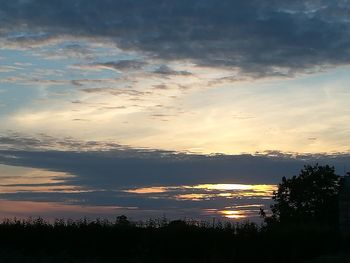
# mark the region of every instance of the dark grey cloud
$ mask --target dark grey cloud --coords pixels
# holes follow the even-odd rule
[[[24,136],[23,134],[14,132],[9,132],[6,134],[0,134],[0,150],[26,150],[30,149],[35,151],[39,151],[45,149],[62,149],[75,151],[92,150],[114,149],[123,150],[129,149],[126,145],[123,146],[114,142],[83,141],[77,140],[71,137],[67,137],[60,139],[53,137],[43,133],[35,134],[35,136]]]
[[[0,139],[0,145],[3,147],[10,147],[14,145],[18,146],[27,147],[28,145],[31,147],[39,146],[41,145],[41,141],[37,139],[28,137],[20,137],[19,135],[15,134],[14,133],[11,137],[9,136],[1,136]]]
[[[173,69],[166,65],[161,65],[160,67],[153,71],[153,73],[154,73],[166,76],[173,76],[171,75],[180,76],[188,76],[193,74],[188,71],[178,71]]]
[[[315,163],[335,165],[339,174],[343,173],[344,167],[350,164],[350,154],[321,155],[300,155],[296,156],[284,154],[278,151],[252,155],[213,155],[209,156],[171,152],[148,149],[134,149],[129,147],[107,142],[83,142],[75,141],[69,138],[59,141],[41,140],[40,144],[46,145],[46,147],[40,146],[38,141],[31,141],[27,139],[20,139],[16,142],[10,141],[3,138],[0,144],[5,145],[0,152],[0,163],[11,165],[38,168],[69,173],[76,176],[67,179],[71,185],[110,190],[116,187],[124,187],[151,185],[191,185],[205,183],[245,183],[249,184],[264,183],[278,183],[282,176],[291,176],[297,174],[304,164]],[[66,150],[51,150],[50,145],[54,147],[61,146]]]
[[[113,1],[107,0],[54,0],[50,1],[42,0],[2,0],[0,7],[0,33],[11,41],[24,42],[40,42],[56,37],[71,36],[113,40],[121,49],[145,52],[153,58],[168,60],[185,59],[198,64],[234,68],[256,77],[269,75],[282,76],[289,76],[297,72],[312,70],[319,67],[348,64],[350,60],[350,51],[349,22],[350,6],[346,0],[292,0],[281,1],[273,0],[262,1],[258,0],[231,1],[201,0],[188,1],[154,0],[128,1],[124,0]],[[13,32],[30,32],[26,34],[13,34]]]
[[[262,153],[233,155],[218,154],[214,155],[202,155],[145,148],[133,148],[127,145],[122,145],[112,141],[87,141],[77,140],[71,137],[67,137],[59,139],[43,133],[35,135],[31,137],[20,133],[11,132],[7,134],[0,135],[0,163],[14,165],[46,169],[54,171],[66,172],[78,176],[73,180],[81,180],[78,185],[88,185],[89,179],[105,187],[117,185],[133,186],[152,185],[175,185],[182,184],[188,185],[200,183],[233,183],[277,183],[282,176],[289,176],[297,174],[304,164],[315,163],[334,165],[339,173],[343,173],[346,166],[350,169],[350,153],[318,154],[305,154],[285,153],[278,151],[267,151]]]

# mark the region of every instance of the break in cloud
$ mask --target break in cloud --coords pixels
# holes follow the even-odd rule
[[[199,65],[234,68],[255,77],[268,76],[292,75],[297,72],[323,67],[348,64],[350,60],[349,15],[349,6],[347,1],[308,0],[282,1],[271,0],[265,1],[252,0],[246,1],[211,0],[193,1],[144,0],[140,1],[72,0],[53,1],[39,0],[3,0],[0,7],[1,36],[9,42],[25,45],[33,43],[43,44],[67,36],[98,39],[108,39],[122,49],[138,51],[157,59],[166,60],[190,60]]]

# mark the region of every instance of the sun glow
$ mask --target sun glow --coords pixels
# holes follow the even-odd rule
[[[253,185],[235,184],[198,184],[200,185],[190,186],[188,187],[191,188],[196,189],[213,190],[249,190],[253,188],[254,187]]]
[[[125,190],[125,192],[139,194],[148,194],[159,193],[163,193],[167,192],[169,188],[167,187],[146,187],[142,188],[139,188],[135,189]]]
[[[196,201],[209,200],[219,198],[229,199],[238,198],[270,198],[276,189],[276,185],[257,185],[235,184],[197,184],[199,185],[167,186],[147,187],[131,189],[124,190],[124,192],[135,194],[146,194],[154,196],[158,194],[167,194],[168,198],[179,200],[188,201]]]
[[[247,216],[246,214],[245,216],[245,211],[243,210],[223,210],[219,212],[224,216],[224,217],[232,219],[239,219],[246,218]]]

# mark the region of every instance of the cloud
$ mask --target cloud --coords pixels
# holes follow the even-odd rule
[[[0,150],[27,150],[29,149],[37,151],[46,150],[53,150],[55,149],[61,151],[67,150],[70,151],[83,151],[88,150],[93,151],[97,150],[120,149],[125,150],[129,148],[126,146],[122,146],[114,142],[85,141],[77,140],[70,137],[59,139],[43,133],[36,134],[35,136],[24,136],[22,133],[11,132],[6,134],[0,134]]]
[[[193,75],[190,72],[186,71],[178,71],[171,68],[165,65],[161,65],[160,67],[153,71],[153,73],[166,76],[186,76]]]
[[[112,61],[101,63],[96,63],[98,62],[87,64],[82,64],[74,65],[70,66],[71,68],[85,70],[96,70],[98,71],[102,69],[107,69],[119,71],[137,70],[142,68],[143,66],[147,65],[147,63],[143,61],[129,60],[121,60],[119,61]]]
[[[153,85],[153,88],[157,90],[166,90],[170,88],[166,85],[164,84],[156,84],[158,85]]]
[[[103,88],[84,88],[80,90],[86,93],[101,93],[108,94],[116,96],[123,95],[128,95],[137,97],[153,93],[149,91],[140,91],[133,89],[124,89],[105,87],[101,87]]]
[[[81,141],[70,138],[57,139],[44,134],[36,136],[37,138],[24,137],[19,134],[14,134],[0,137],[0,163],[10,165],[32,167],[71,174],[76,176],[67,179],[71,184],[90,188],[113,189],[118,186],[169,185],[189,185],[207,183],[277,183],[282,176],[296,175],[303,165],[307,163],[328,163],[337,167],[339,172],[343,172],[344,164],[349,163],[350,159],[349,154],[335,154],[331,155],[321,154],[298,155],[272,151],[258,154],[224,155],[201,155],[180,153],[153,149],[139,149],[121,145],[115,142],[93,141]]]
[[[127,60],[120,60],[122,61],[118,61],[114,62],[114,61],[102,63],[96,63],[95,65],[122,71],[127,70],[133,70],[140,69],[144,66],[148,64],[147,63],[143,61]]]
[[[13,72],[19,70],[23,69],[22,68],[15,66],[0,66],[0,73],[4,73]]]
[[[46,59],[68,59],[66,58],[73,59],[71,58],[78,59],[91,60],[95,58],[96,54],[95,50],[90,47],[86,45],[75,43],[74,42],[70,44],[67,44],[62,47],[57,48],[54,50],[47,51],[42,54],[38,53],[38,54],[42,56]]]
[[[37,70],[32,73],[34,74],[29,76],[25,75],[21,75],[0,79],[0,83],[6,83],[28,85],[34,86],[41,85],[45,85],[49,86],[54,85],[70,85],[78,87],[86,86],[101,85],[114,85],[121,84],[136,83],[138,80],[130,80],[126,77],[114,78],[93,78],[71,79],[65,79],[57,75],[65,73],[60,70]],[[60,78],[50,78],[53,76],[57,76]]]
[[[0,40],[2,43],[2,49],[30,50],[29,49],[37,48],[54,44],[57,44],[61,40],[55,35],[53,35],[39,31],[32,31],[28,28],[23,32],[21,27],[17,28],[13,28],[12,26],[9,26],[8,29],[14,29],[14,31],[3,32],[5,31],[3,30],[0,31]],[[0,10],[1,13],[4,14],[4,10]]]
[[[14,165],[38,168],[69,173],[76,176],[66,181],[70,184],[88,188],[111,189],[122,186],[126,187],[152,185],[190,185],[204,183],[226,182],[245,183],[267,183],[278,182],[282,175],[288,175],[292,170],[295,174],[302,165],[303,161],[262,157],[246,156],[189,156],[169,154],[163,155],[156,151],[152,151],[141,153],[115,150],[107,152],[39,151],[16,151],[6,150],[0,152],[0,164]]]
[[[114,41],[118,47],[127,50],[139,51],[152,57],[164,60],[190,60],[197,64],[238,69],[244,73],[255,77],[268,76],[289,76],[301,71],[316,70],[320,67],[348,64],[350,60],[349,48],[350,44],[348,15],[350,10],[345,1],[310,0],[306,1],[259,1],[255,0],[245,1],[234,1],[224,0],[219,3],[213,0],[193,1],[144,0],[135,2],[123,1],[91,0],[88,5],[82,0],[70,0],[56,1],[34,0],[25,1],[15,0],[4,0],[1,7],[2,36],[11,42],[41,43],[57,37],[71,36]]]

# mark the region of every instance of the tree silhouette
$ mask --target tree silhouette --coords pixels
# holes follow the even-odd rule
[[[132,223],[128,220],[127,216],[123,215],[119,216],[117,216],[116,221],[116,225],[123,227],[130,226],[131,224]]]
[[[282,178],[282,182],[278,185],[278,190],[274,192],[273,199],[276,203],[271,206],[272,216],[266,220],[268,222],[269,220],[282,223],[316,223],[332,225],[336,225],[338,222],[338,198],[340,177],[335,174],[335,168],[327,165],[323,166],[317,164],[313,166],[309,165],[305,165],[298,176],[294,176],[288,179],[285,177]],[[264,211],[262,211],[260,215],[264,215]]]

